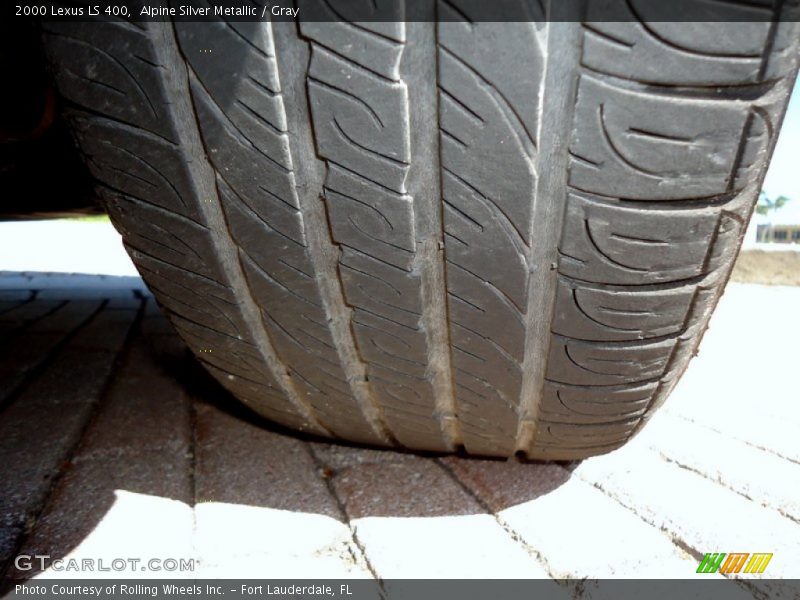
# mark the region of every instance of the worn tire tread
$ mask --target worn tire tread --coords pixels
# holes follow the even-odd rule
[[[471,22],[469,1],[440,0],[424,9],[401,2],[381,4],[373,22],[321,22],[338,2],[300,0],[301,13],[322,17],[294,23],[49,23],[44,26],[45,45],[73,132],[126,247],[166,314],[202,363],[232,393],[267,418],[304,432],[367,444],[430,451],[567,460],[608,452],[630,440],[664,401],[693,356],[727,280],[771,154],[797,69],[799,32],[795,21],[705,24],[728,45],[724,59],[705,45],[711,34],[686,35],[692,23],[577,22],[580,1],[553,4],[555,13],[513,23]]]

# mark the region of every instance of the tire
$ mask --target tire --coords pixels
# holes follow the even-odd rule
[[[428,451],[567,460],[610,452],[635,434],[667,397],[693,355],[728,277],[771,153],[797,68],[797,23],[574,23],[417,22],[336,23],[46,23],[44,40],[71,127],[126,247],[162,308],[201,362],[234,395],[268,419],[304,432],[365,444]],[[459,2],[439,2],[440,15],[456,18]]]

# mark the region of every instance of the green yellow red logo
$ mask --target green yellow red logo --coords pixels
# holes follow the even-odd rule
[[[763,573],[773,556],[773,553],[706,553],[700,563],[697,569],[697,573],[719,573],[724,574],[749,573],[758,574]]]

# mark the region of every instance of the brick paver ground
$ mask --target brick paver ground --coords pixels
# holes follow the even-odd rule
[[[378,578],[450,577],[575,578],[574,583],[554,583],[567,597],[586,591],[578,581],[588,577],[693,577],[704,552],[774,552],[766,576],[800,578],[800,396],[797,383],[800,289],[732,284],[721,303],[700,353],[667,405],[636,440],[617,452],[575,465],[423,456],[343,446],[296,436],[266,424],[233,400],[192,360],[137,278],[0,273],[0,567],[6,576],[31,575],[14,569],[13,558],[21,553],[81,558],[194,558],[196,569],[181,576],[333,577]],[[747,598],[748,581],[740,576],[730,590]]]

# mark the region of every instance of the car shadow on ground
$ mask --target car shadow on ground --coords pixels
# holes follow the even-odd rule
[[[45,402],[21,391],[3,408],[1,420],[15,412],[25,415],[26,401],[37,407],[28,416],[39,436],[17,436],[2,448],[8,477],[16,479],[4,498],[0,537],[6,578],[24,579],[37,575],[38,567],[16,568],[13,560],[20,555],[48,555],[50,560],[75,555],[108,556],[127,546],[122,538],[153,530],[171,540],[164,550],[155,539],[148,551],[192,552],[199,507],[229,505],[256,516],[251,509],[299,518],[292,527],[314,526],[315,518],[324,517],[346,525],[370,517],[395,519],[491,515],[550,493],[568,481],[574,464],[540,463],[434,455],[360,447],[294,432],[269,422],[232,397],[200,364],[154,308],[154,299],[140,288],[120,308],[119,291],[107,282],[98,290],[71,290],[80,303],[100,299],[107,304],[72,339],[80,339],[95,323],[95,337],[108,334],[97,322],[104,310],[128,310],[131,326],[95,402],[56,463],[52,451],[22,470],[9,467],[18,457],[40,455],[50,427],[74,419],[73,402],[57,398]],[[68,342],[29,378],[31,386],[50,377],[64,396],[81,382],[71,379],[69,369],[61,375],[47,375],[67,358],[75,365],[95,360],[91,344]],[[26,337],[24,333],[7,340],[9,353]],[[248,544],[248,530],[237,533],[237,543]],[[52,299],[69,291],[49,291],[40,297]],[[30,313],[38,300],[36,296],[25,301]],[[24,491],[40,487],[38,496]],[[122,289],[130,283],[120,277]]]

